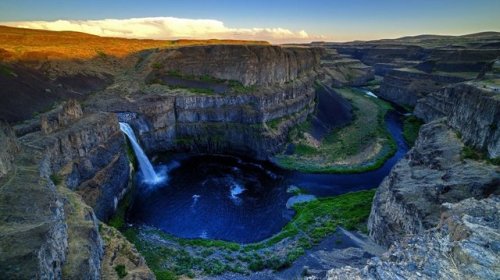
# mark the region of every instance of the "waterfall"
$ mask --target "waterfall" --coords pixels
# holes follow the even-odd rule
[[[155,184],[161,182],[163,178],[156,173],[151,163],[147,157],[143,150],[139,144],[133,130],[130,125],[126,123],[120,122],[120,128],[127,136],[131,143],[137,159],[139,163],[140,169],[143,175],[145,182]]]

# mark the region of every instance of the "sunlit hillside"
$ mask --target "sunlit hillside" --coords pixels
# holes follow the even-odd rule
[[[71,58],[85,59],[99,56],[110,55],[118,57],[122,57],[134,52],[146,49],[193,45],[220,44],[228,44],[232,45],[243,44],[269,44],[268,42],[262,41],[222,40],[218,39],[202,40],[193,40],[187,39],[173,40],[128,39],[124,38],[102,37],[78,32],[60,31],[62,32],[29,29],[0,26],[0,60],[32,60],[62,58],[66,59]]]

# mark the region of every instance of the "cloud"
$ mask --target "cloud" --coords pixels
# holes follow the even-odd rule
[[[58,31],[77,31],[102,36],[134,38],[165,39],[179,39],[183,38],[196,39],[210,39],[212,38],[225,39],[265,40],[274,43],[301,42],[308,42],[316,40],[323,40],[324,36],[310,35],[304,30],[297,31],[281,28],[233,28],[225,26],[222,21],[211,19],[190,19],[170,17],[150,17],[147,18],[113,19],[91,20],[66,20],[44,21],[0,22],[0,25],[5,25],[17,27]]]

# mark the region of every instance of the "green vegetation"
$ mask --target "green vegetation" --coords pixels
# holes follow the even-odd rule
[[[51,173],[50,178],[54,184],[54,185],[59,186],[63,181],[63,177],[61,175],[57,174],[52,174]]]
[[[107,54],[102,50],[96,50],[97,57],[102,58],[102,59],[107,58]]]
[[[155,229],[147,228],[128,228],[124,230],[124,234],[137,248],[145,258],[148,265],[153,271],[158,279],[176,279],[183,275],[191,278],[203,275],[219,275],[226,272],[232,272],[245,274],[266,269],[279,270],[288,267],[308,249],[335,232],[339,225],[350,230],[361,230],[366,228],[365,223],[369,215],[372,201],[375,190],[362,191],[350,193],[330,198],[323,198],[313,201],[294,205],[296,215],[281,231],[272,237],[261,242],[245,245],[225,241],[197,239],[181,239]]]
[[[16,76],[16,75],[13,71],[12,69],[5,65],[1,64],[0,65],[0,75],[9,76]]]
[[[152,68],[158,70],[160,70],[163,66],[161,63],[157,62],[156,62],[152,64]]]
[[[134,187],[133,189],[128,191],[124,198],[121,200],[115,213],[111,219],[109,220],[108,225],[109,225],[119,230],[123,228],[125,225],[125,220],[126,212],[130,205],[133,199],[133,194],[135,190]]]
[[[126,138],[126,143],[124,149],[126,151],[129,162],[131,163],[135,170],[138,170],[138,164],[136,156],[134,151],[133,150],[132,145],[129,140],[128,137],[124,137]]]
[[[114,267],[115,270],[119,278],[121,279],[128,275],[127,270],[126,272],[126,267],[123,265],[118,265]]]
[[[169,85],[167,86],[171,89],[185,89],[193,93],[200,94],[214,94],[214,90],[210,88],[196,88],[188,87],[177,85]]]
[[[414,116],[408,116],[410,117],[406,117],[404,121],[403,136],[405,140],[409,146],[413,146],[418,136],[418,135],[420,128],[423,124],[423,122],[419,119]]]
[[[311,137],[305,137],[310,133],[311,125],[308,121],[291,130],[289,137],[289,141],[295,144],[295,153],[291,155],[278,155],[276,159],[278,164],[285,168],[311,173],[360,173],[378,168],[396,152],[396,145],[394,140],[386,128],[385,123],[385,114],[393,108],[384,101],[367,96],[354,89],[345,88],[335,90],[352,103],[354,112],[354,120],[347,126],[335,129],[325,136],[320,143],[312,143]]]
[[[209,83],[218,84],[224,84],[228,86],[230,93],[235,93],[239,94],[246,93],[252,93],[256,91],[257,87],[253,85],[251,86],[244,86],[241,82],[234,80],[228,80],[216,78],[212,76],[208,75],[204,75],[198,76],[186,74],[181,73],[179,70],[170,70],[165,73],[169,76],[174,77],[188,81],[201,81]],[[173,89],[180,88],[186,89],[194,93],[207,94],[212,94],[214,93],[213,89],[209,88],[193,88],[177,85],[166,85]],[[155,63],[151,66],[155,69],[160,71],[163,67],[163,65],[159,63]],[[152,83],[164,84],[161,79],[155,79]]]
[[[500,166],[500,157],[494,158],[488,158],[485,152],[476,149],[472,147],[466,145],[462,150],[461,155],[462,160],[465,159],[470,159],[480,161],[485,161],[491,164],[495,165]]]
[[[285,116],[278,118],[273,119],[266,122],[266,126],[272,130],[275,131],[279,128],[281,124],[287,121],[299,118],[304,115],[308,113],[311,109],[311,104],[310,104],[299,111],[292,114],[289,114]],[[309,123],[307,122],[303,122],[302,124],[295,127],[295,128],[300,127],[305,125],[309,125]]]
[[[258,88],[254,85],[250,86],[244,86],[241,82],[232,80],[227,81],[227,82],[233,93],[239,93],[237,94],[244,93],[252,93],[256,91],[257,89]]]

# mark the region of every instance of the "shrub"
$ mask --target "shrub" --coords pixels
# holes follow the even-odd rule
[[[129,273],[127,273],[125,265],[121,265],[123,264],[115,266],[115,270],[117,274],[120,279],[125,277]]]
[[[58,174],[53,174],[49,176],[51,177],[50,178],[55,185],[57,186],[61,184],[63,180],[62,176]]]

